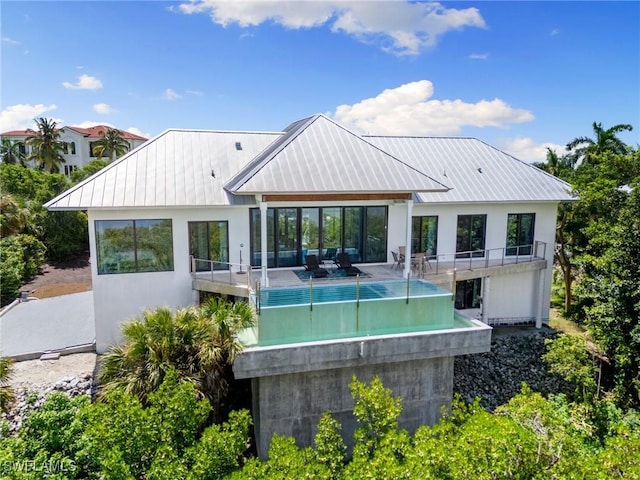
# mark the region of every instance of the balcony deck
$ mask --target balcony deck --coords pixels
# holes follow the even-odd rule
[[[547,268],[547,263],[544,257],[547,246],[538,241],[529,255],[505,255],[505,249],[495,249],[478,252],[468,252],[438,255],[437,258],[430,259],[423,267],[410,270],[410,277],[424,279],[442,288],[452,291],[452,282],[461,280]],[[192,273],[194,290],[246,297],[255,291],[260,280],[261,272],[259,268],[249,268],[245,265],[233,264],[223,264],[228,269]],[[403,279],[403,269],[393,264],[356,264],[364,274],[358,281],[362,282],[393,280]],[[310,281],[301,279],[296,273],[305,269],[301,266],[290,268],[272,268],[268,269],[269,287],[287,287],[307,285]],[[333,278],[313,279],[314,284],[337,283],[353,283],[356,277]],[[327,270],[331,271],[335,266],[327,266]],[[468,258],[457,258],[468,253]],[[209,262],[213,268],[215,262]]]

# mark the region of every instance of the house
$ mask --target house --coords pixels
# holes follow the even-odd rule
[[[484,319],[487,324],[545,322],[548,316],[557,204],[572,199],[567,183],[473,138],[358,136],[321,114],[294,123],[281,132],[256,132],[167,130],[46,204],[48,210],[88,210],[98,351],[117,341],[121,322],[157,305],[184,306],[194,302],[189,255],[216,262],[216,268],[229,269],[229,263],[261,268],[262,286],[268,286],[270,270],[304,265],[304,254],[349,251],[356,264],[392,264],[392,252],[405,244],[413,251],[429,251],[432,265],[439,255],[452,254],[461,266],[464,259],[507,258],[538,253],[545,267],[515,272],[505,267],[489,276],[466,272],[457,285],[458,309],[478,309],[481,296],[485,306]],[[109,239],[107,232],[120,231],[126,239],[121,244]]]
[[[63,165],[65,175],[69,175],[74,170],[83,167],[99,157],[94,151],[94,143],[102,137],[109,127],[104,125],[99,125],[86,128],[71,126],[65,126],[60,129],[60,141],[64,142],[65,146],[65,150],[62,155],[66,162]],[[33,133],[28,130],[16,130],[5,132],[0,134],[0,138],[8,138],[17,142],[23,142]],[[148,140],[141,136],[121,130],[122,138],[128,142],[131,150],[136,148]],[[22,152],[27,156],[30,152],[30,147],[24,143],[20,147]]]
[[[252,378],[259,453],[265,456],[271,433],[292,434],[304,444],[311,443],[313,427],[323,408],[342,413],[342,423],[355,429],[347,384],[354,372],[365,377],[381,373],[384,383],[406,393],[404,423],[412,427],[436,421],[442,407],[452,400],[453,356],[489,350],[491,324],[541,324],[548,321],[557,203],[572,200],[567,183],[473,138],[360,136],[321,114],[289,124],[282,132],[167,130],[46,204],[48,210],[88,210],[97,349],[100,353],[119,340],[120,324],[145,309],[163,305],[178,307],[196,303],[200,290],[254,298],[261,303],[259,290],[294,292],[305,288],[303,307],[288,323],[266,325],[283,317],[281,310],[269,321],[266,302],[261,309],[258,330],[233,368],[238,378]],[[345,252],[370,281],[382,277],[408,295],[395,303],[367,303],[362,292],[367,278],[351,277],[344,283],[356,291],[357,300],[341,311],[319,304],[320,283],[298,278],[307,255],[314,254],[332,271],[339,252]],[[441,329],[411,323],[438,302],[449,324]],[[426,287],[423,278],[442,288],[414,296],[413,292]],[[422,265],[411,264],[412,253],[425,253]],[[392,324],[405,313],[410,312],[401,329]],[[272,399],[293,398],[286,406]],[[404,262],[397,264],[399,252],[404,247]],[[384,329],[376,330],[377,322],[385,323]]]

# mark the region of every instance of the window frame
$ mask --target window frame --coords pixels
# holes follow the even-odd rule
[[[457,216],[456,241],[456,258],[469,258],[469,251],[473,258],[481,258],[485,257],[486,245],[487,219],[487,214],[465,214]],[[477,220],[482,220],[482,234],[481,238],[475,236],[477,230],[474,225]],[[469,218],[468,225],[461,225],[461,220]],[[466,229],[466,235],[461,238],[461,229]],[[481,248],[474,248],[474,242],[476,246]]]
[[[458,310],[473,309],[481,308],[482,300],[481,301],[482,293],[482,277],[472,279],[456,281],[456,289],[454,303],[454,308]]]
[[[229,258],[230,254],[229,237],[229,220],[205,220],[203,221],[187,221],[187,229],[190,255],[194,256],[194,249],[192,243],[192,226],[205,224],[206,228],[207,250],[207,258],[201,260],[212,260],[211,255],[211,226],[215,225],[219,227],[221,223],[225,225],[225,244],[220,249],[222,253],[219,260],[214,260],[219,263],[213,263],[213,270],[230,270]],[[205,267],[201,266],[199,262],[196,262],[196,272],[207,271],[211,269],[211,264],[207,263],[209,266]],[[226,248],[226,257],[224,254]]]
[[[419,252],[426,253],[430,249],[429,259],[437,258],[438,230],[438,226],[439,220],[438,215],[424,215],[420,216],[412,216],[412,227],[411,252],[414,253]],[[424,235],[425,220],[434,224],[434,232],[432,238],[432,245],[429,245],[429,235]]]
[[[533,246],[535,235],[535,225],[536,213],[509,213],[507,217],[507,225],[505,245],[505,256],[509,256],[530,255],[533,250]],[[522,229],[523,223],[523,217],[529,217],[529,231],[525,233]],[[511,229],[512,219],[515,219],[515,239],[512,235]],[[529,237],[530,242],[526,242],[526,237]]]
[[[96,257],[97,263],[96,267],[98,275],[124,274],[135,273],[150,273],[174,271],[175,267],[174,252],[173,224],[172,219],[107,219],[103,220],[94,220],[95,243],[96,249]],[[150,269],[146,268],[142,262],[141,257],[144,239],[139,230],[153,227],[155,225],[142,225],[149,222],[168,222],[170,241],[170,251],[167,257],[167,267]],[[125,250],[119,251],[115,251],[111,254],[104,252],[102,246],[105,241],[103,232],[109,229],[105,226],[102,230],[101,226],[109,223],[114,224],[122,224],[121,229],[126,230],[130,223],[131,233],[132,250],[129,252]],[[112,257],[122,255],[132,254],[133,259],[126,259],[122,257],[122,261],[113,262]],[[120,269],[121,264],[128,263],[132,262],[133,268]],[[113,270],[105,267],[108,265],[113,265]],[[105,249],[110,247],[107,239]],[[166,245],[162,248],[166,251]],[[140,226],[136,225],[138,222]]]

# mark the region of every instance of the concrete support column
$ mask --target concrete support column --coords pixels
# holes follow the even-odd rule
[[[408,278],[410,273],[411,267],[411,249],[412,227],[412,216],[413,200],[409,199],[411,200],[407,200],[406,229],[405,252],[405,260],[403,274],[403,278]]]
[[[544,308],[544,304],[543,306],[545,295],[544,289],[545,283],[545,270],[541,268],[538,272],[537,291],[537,295],[533,298],[536,298],[536,311],[535,320],[536,328],[542,328],[542,319]]]
[[[261,224],[260,222],[261,230],[261,282],[262,286],[267,287],[269,286],[269,282],[267,270],[268,262],[268,249],[267,238],[268,206],[267,202],[262,201],[259,203],[261,215]]]
[[[489,317],[489,306],[490,300],[489,302],[490,292],[490,283],[491,277],[487,276],[482,279],[482,322],[488,325]]]

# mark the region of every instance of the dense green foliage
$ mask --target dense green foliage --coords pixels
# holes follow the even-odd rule
[[[296,478],[333,479],[395,479],[400,478],[444,480],[480,479],[615,478],[640,478],[640,426],[634,417],[624,417],[612,404],[608,404],[611,413],[601,421],[609,428],[595,428],[593,412],[577,404],[571,404],[562,396],[547,399],[523,386],[522,392],[492,414],[481,408],[478,401],[468,406],[456,398],[452,409],[437,425],[420,427],[413,436],[397,426],[401,404],[376,378],[367,386],[354,379],[351,386],[355,401],[354,413],[360,425],[354,436],[355,444],[350,462],[344,462],[344,445],[339,435],[340,426],[328,415],[324,415],[319,425],[314,448],[297,448],[293,439],[274,436],[270,446],[268,461],[249,460],[243,469],[231,475],[233,479],[273,479]]]
[[[44,256],[46,248],[44,244],[31,235],[19,234],[0,239],[0,277],[2,281],[1,295],[3,304],[7,303],[15,299],[20,286],[27,280],[34,276],[37,272],[39,267],[44,260]]]
[[[616,125],[605,130],[600,123],[593,123],[594,138],[580,137],[568,143],[569,152],[561,157],[550,151],[546,163],[538,166],[559,176],[571,184],[578,201],[559,206],[559,221],[557,236],[556,261],[564,275],[565,313],[587,330],[590,339],[608,360],[610,368],[603,368],[604,374],[613,371],[602,380],[605,386],[614,385],[609,393],[622,406],[640,407],[640,219],[639,193],[640,183],[640,152],[626,145],[617,138],[617,133],[632,129],[630,125]],[[566,349],[563,362],[568,365],[577,358]],[[581,382],[586,395],[594,386]],[[585,380],[584,371],[577,370],[574,374]],[[562,363],[561,356],[556,364]]]
[[[7,357],[0,357],[0,412],[7,412],[14,398],[14,392],[9,384],[12,374],[12,370],[13,360]]]
[[[133,479],[217,479],[238,468],[241,456],[246,449],[251,419],[247,411],[235,411],[224,424],[207,426],[206,422],[211,408],[207,401],[199,400],[193,383],[179,379],[177,372],[170,370],[156,392],[149,395],[148,404],[144,406],[138,398],[121,390],[113,390],[100,402],[91,405],[88,397],[81,396],[71,400],[62,393],[51,393],[43,405],[29,415],[16,436],[3,438],[0,444],[0,474],[3,479]]]
[[[5,429],[0,444],[0,468],[3,479],[219,479],[342,479],[346,480],[411,478],[432,480],[493,479],[617,479],[640,478],[640,419],[630,413],[625,415],[611,403],[597,410],[583,404],[571,404],[563,395],[546,399],[524,386],[520,394],[492,414],[482,409],[478,401],[468,406],[456,398],[450,412],[436,425],[419,427],[413,435],[398,426],[402,405],[375,377],[369,385],[353,379],[350,386],[355,402],[354,415],[360,425],[354,435],[355,445],[349,460],[338,422],[328,412],[320,418],[313,447],[299,448],[294,439],[275,435],[271,442],[267,462],[247,457],[250,420],[247,410],[232,412],[226,423],[209,425],[210,403],[199,399],[194,382],[179,379],[180,373],[170,368],[158,390],[149,394],[146,404],[121,388],[111,389],[100,402],[91,404],[87,396],[71,399],[60,393],[50,394],[43,406],[30,414],[16,435],[8,436]]]
[[[84,212],[50,212],[43,208],[44,203],[70,187],[68,179],[63,175],[2,163],[0,167],[0,189],[2,193],[0,200],[0,229],[3,237],[0,255],[0,273],[2,280],[2,304],[15,298],[21,285],[35,275],[44,258],[54,261],[69,259],[88,249],[88,234],[87,217]]]
[[[217,413],[223,413],[223,406],[231,375],[230,366],[242,347],[237,335],[241,330],[254,325],[254,312],[247,302],[232,303],[224,299],[212,298],[198,307],[189,307],[173,311],[167,308],[160,308],[144,312],[141,317],[123,325],[123,344],[112,347],[101,359],[100,381],[104,392],[119,388],[145,401],[150,393],[155,391],[164,379],[166,372],[172,369],[178,370],[182,377],[191,380],[200,394],[210,401]]]
[[[93,160],[83,167],[72,171],[70,175],[71,179],[74,184],[78,183],[82,181],[101,170],[109,164],[107,160],[97,159]]]

